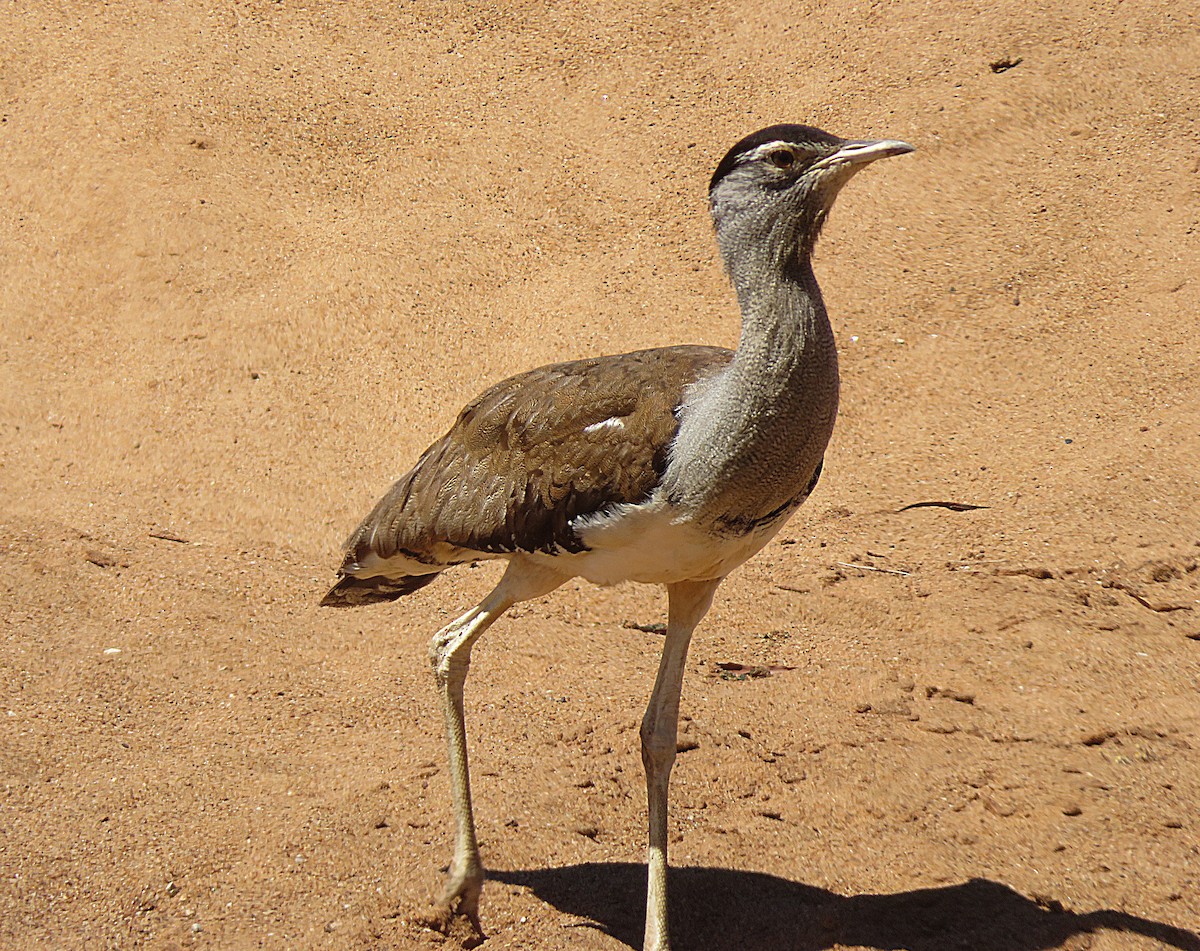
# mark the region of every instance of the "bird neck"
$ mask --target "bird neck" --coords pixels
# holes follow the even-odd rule
[[[742,329],[732,368],[747,376],[745,383],[752,390],[772,394],[772,398],[785,397],[792,387],[827,366],[831,358],[836,372],[836,353],[833,334],[822,295],[809,260],[807,256],[801,259],[793,257],[759,273],[731,271],[742,314]],[[778,386],[754,386],[753,379]]]
[[[838,400],[838,367],[833,333],[807,253],[775,256],[772,267],[761,254],[746,262],[727,256],[730,274],[744,315],[740,343],[728,368],[699,388],[685,408],[665,486],[671,498],[692,509],[701,519],[707,511],[727,524],[755,527],[778,512],[780,520],[803,498],[819,466],[832,431]]]

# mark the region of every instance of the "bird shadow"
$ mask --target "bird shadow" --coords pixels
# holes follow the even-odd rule
[[[682,867],[671,869],[669,884],[672,942],[699,951],[728,951],[750,947],[776,951],[821,951],[841,944],[889,951],[947,951],[954,948],[975,951],[1037,951],[1062,947],[1074,937],[1104,930],[1145,936],[1168,948],[1200,951],[1200,934],[1110,908],[1077,914],[1050,898],[1031,899],[998,882],[976,878],[958,884],[886,894],[843,895],[766,874],[717,868]],[[592,927],[636,949],[641,946],[646,867],[629,863],[590,863],[550,869],[489,871],[490,879],[531,889],[540,898],[565,913],[583,919],[577,927]]]

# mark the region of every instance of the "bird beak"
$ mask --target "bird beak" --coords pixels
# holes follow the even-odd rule
[[[852,166],[863,165],[884,158],[904,154],[915,151],[915,147],[905,142],[897,140],[855,140],[844,142],[837,151],[815,163],[810,170],[821,170],[844,166]]]

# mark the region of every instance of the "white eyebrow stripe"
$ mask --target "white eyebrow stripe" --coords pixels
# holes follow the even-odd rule
[[[791,149],[795,148],[794,144],[790,143],[785,140],[776,140],[759,145],[744,155],[743,159],[756,159],[778,148],[783,147]]]
[[[795,154],[798,147],[795,143],[780,139],[764,143],[744,153],[738,160],[737,165],[750,164],[763,158],[778,149],[783,148]]]

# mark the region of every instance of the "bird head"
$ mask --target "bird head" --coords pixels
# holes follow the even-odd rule
[[[716,167],[709,190],[711,212],[727,262],[748,244],[769,248],[791,261],[810,252],[836,196],[853,175],[874,160],[915,151],[913,146],[898,140],[846,140],[806,125],[778,124],[758,131],[737,142]]]

